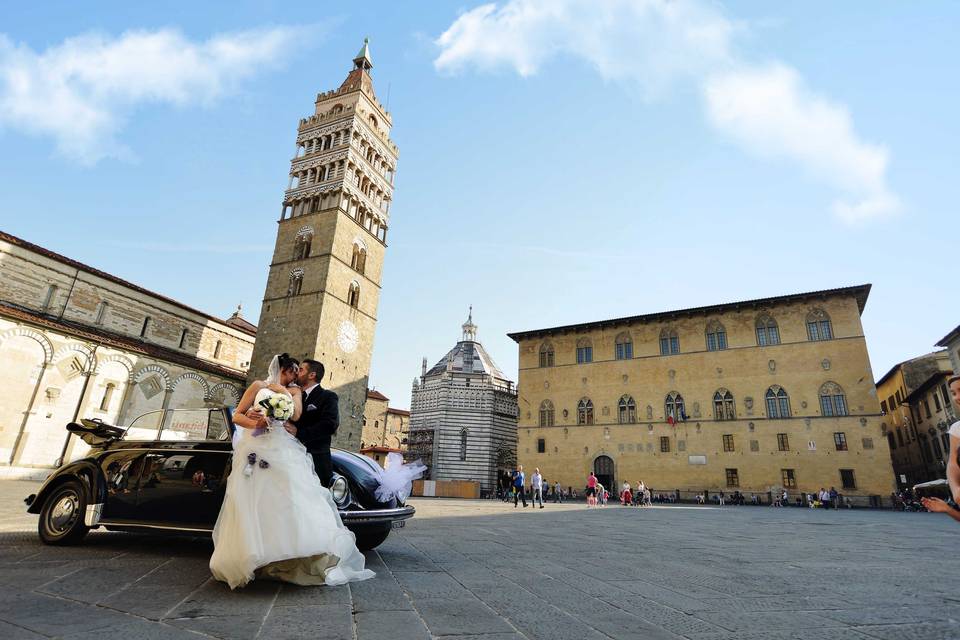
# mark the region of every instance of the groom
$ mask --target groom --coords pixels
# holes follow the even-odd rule
[[[325,371],[322,363],[311,359],[306,359],[300,364],[297,381],[303,392],[301,417],[296,421],[287,423],[287,430],[303,444],[313,459],[316,473],[324,487],[330,488],[332,476],[331,440],[339,425],[338,397],[336,393],[322,388],[319,383],[322,379]]]

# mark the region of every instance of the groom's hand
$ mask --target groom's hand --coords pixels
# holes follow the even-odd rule
[[[297,427],[288,421],[284,423],[284,427],[288,433],[289,433],[294,436],[296,436],[297,432]]]

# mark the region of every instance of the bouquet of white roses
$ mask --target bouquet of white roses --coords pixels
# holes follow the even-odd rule
[[[266,416],[273,421],[278,422],[282,422],[289,419],[293,416],[295,407],[292,399],[289,395],[282,393],[274,393],[258,403],[263,409]]]

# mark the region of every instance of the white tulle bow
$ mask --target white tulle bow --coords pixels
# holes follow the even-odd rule
[[[376,489],[375,496],[382,502],[388,502],[391,498],[395,497],[402,502],[410,495],[413,480],[420,478],[427,468],[420,460],[407,464],[403,464],[403,456],[399,453],[393,452],[388,454],[386,462],[386,468],[380,471],[380,486]]]

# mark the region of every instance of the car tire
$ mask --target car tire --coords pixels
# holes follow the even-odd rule
[[[356,534],[356,542],[357,546],[360,551],[368,551],[374,549],[385,541],[391,532],[391,528],[386,528],[382,530],[375,530],[362,532]]]
[[[45,500],[41,510],[38,526],[39,537],[44,544],[53,545],[70,545],[79,543],[90,529],[84,524],[84,516],[87,502],[85,489],[79,480],[70,480],[59,485],[52,490]]]

